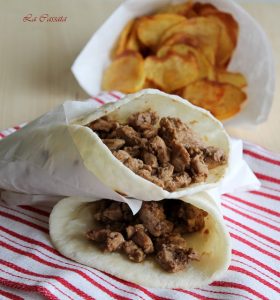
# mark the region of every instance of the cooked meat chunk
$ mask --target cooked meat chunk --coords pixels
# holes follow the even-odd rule
[[[131,234],[131,237],[130,237],[137,245],[143,249],[144,253],[149,254],[154,252],[153,242],[152,241],[148,234],[146,232],[145,227],[141,224],[137,224],[138,225],[135,225],[133,231],[130,227],[129,229],[127,227],[127,232],[129,231],[129,234]]]
[[[205,158],[205,162],[207,165],[209,169],[215,168],[216,167],[226,162],[226,156],[223,150],[219,148],[210,146],[211,147],[206,147],[204,150]]]
[[[120,232],[111,232],[110,230],[106,229],[101,229],[99,230],[92,230],[87,233],[87,238],[94,241],[101,243],[104,251],[107,252],[112,252],[116,251],[121,248],[121,247],[125,240]]]
[[[125,125],[117,128],[116,132],[116,136],[121,139],[125,140],[125,141],[128,146],[132,146],[139,145],[141,142],[141,138],[139,133],[137,132],[131,127],[127,125]]]
[[[142,206],[139,212],[139,217],[140,219],[151,235],[158,237],[166,233],[168,233],[172,232],[173,228],[173,223],[167,220],[165,216],[164,211],[162,204],[152,201],[150,202],[143,202]]]
[[[198,138],[192,130],[178,118],[166,117],[165,117],[160,120],[160,127],[159,134],[164,140],[168,145],[175,141],[184,145],[193,147],[196,146],[201,146],[203,145],[202,141]]]
[[[106,223],[112,221],[119,221],[123,220],[123,214],[121,208],[120,203],[116,202],[112,202],[108,207],[101,211],[96,213],[94,216],[97,221],[105,222]]]
[[[127,254],[128,258],[133,261],[138,263],[142,262],[145,258],[146,255],[145,254],[143,250],[139,247],[131,240],[129,241],[124,242],[123,247],[123,251],[124,249],[125,254]]]
[[[161,250],[164,244],[166,245],[168,244],[172,244],[182,249],[188,249],[186,241],[179,233],[172,233],[163,236],[156,239],[156,246],[157,250]]]
[[[117,150],[121,148],[125,143],[125,140],[119,139],[104,139],[102,140],[105,145],[111,150]]]
[[[153,153],[157,156],[158,160],[161,164],[165,164],[165,163],[169,162],[170,158],[169,152],[165,143],[163,139],[158,136],[154,137],[155,138],[150,139],[150,148]]]
[[[120,203],[123,216],[124,221],[129,222],[131,222],[133,219],[133,214],[129,206],[127,205],[129,204],[124,203]]]
[[[173,244],[163,244],[161,250],[157,252],[156,257],[156,258],[158,262],[161,266],[164,269],[169,272],[174,273],[182,270],[185,269],[188,263],[189,259],[188,254],[189,256],[189,250],[183,249]]]
[[[172,145],[172,151],[171,162],[174,167],[175,172],[184,172],[186,168],[188,168],[190,164],[190,156],[188,152],[185,147],[182,144],[175,142]]]
[[[208,170],[216,167],[225,163],[227,159],[223,150],[216,147],[206,146],[190,127],[189,127],[178,118],[170,117],[164,117],[160,119],[156,113],[151,110],[135,113],[123,125],[106,117],[101,118],[87,125],[97,133],[104,143],[112,152],[115,157],[136,174],[166,190],[172,192],[180,188],[184,188],[191,184],[205,181],[208,175]]]
[[[178,218],[184,221],[182,224],[183,224],[183,232],[189,232],[187,233],[195,232],[200,230],[204,227],[205,223],[205,218],[208,214],[206,212],[188,203],[181,203],[177,214]]]
[[[158,115],[150,110],[149,110],[145,112],[136,113],[131,116],[128,121],[128,124],[133,127],[142,131],[144,131],[148,129],[150,129],[157,123],[159,119]]]
[[[208,174],[208,168],[207,166],[200,155],[196,155],[195,157],[191,159],[191,169],[193,173],[194,177],[193,177],[195,182],[201,182],[205,180],[207,178]]]
[[[158,164],[157,157],[151,153],[145,151],[143,154],[143,160],[145,164],[149,165],[153,168],[157,168],[158,166]]]
[[[89,126],[92,130],[96,131],[100,131],[109,132],[112,130],[117,128],[118,127],[118,123],[112,120],[110,120],[106,117],[102,117],[102,118],[96,120],[89,124]]]

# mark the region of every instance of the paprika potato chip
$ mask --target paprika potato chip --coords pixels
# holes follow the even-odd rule
[[[163,33],[169,28],[175,25],[184,21],[185,21],[185,17],[179,15],[173,14],[158,14],[152,16],[142,17],[139,21],[137,29],[138,37],[141,42],[146,46],[150,47],[151,48],[155,48],[157,45]]]
[[[163,91],[170,92],[174,91],[183,87],[199,78],[199,67],[196,59],[194,55],[190,53],[187,56],[183,57],[176,54],[169,54],[161,58],[154,56],[150,56],[145,59],[145,70],[146,78],[151,81],[162,89]]]
[[[186,19],[185,21],[173,26],[167,30],[162,36],[160,40],[160,44],[164,44],[164,42],[177,33],[184,33],[186,38],[189,37],[190,39],[193,38],[196,40],[198,45],[203,53],[212,65],[215,65],[215,59],[219,41],[220,31],[220,26],[214,21],[208,18],[204,17],[195,17],[197,18]]]
[[[225,70],[217,70],[217,74],[216,72],[217,77],[217,81],[221,82],[222,83],[229,83],[237,87],[242,88],[246,86],[247,86],[247,81],[245,77],[240,73],[237,73],[229,72]]]
[[[145,80],[144,65],[144,61],[142,57],[138,52],[128,51],[117,57],[105,71],[102,84],[102,90],[117,90],[122,91],[126,93],[132,93],[141,89],[143,85]]]
[[[195,105],[202,107],[208,110],[216,117],[221,120],[227,119],[240,111],[240,105],[244,102],[246,98],[246,94],[237,87],[227,83],[221,83],[213,81],[205,80],[201,80],[192,83],[185,88],[182,93],[183,97],[190,101]]]

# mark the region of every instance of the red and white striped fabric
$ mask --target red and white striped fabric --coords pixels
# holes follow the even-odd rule
[[[280,291],[280,268],[280,155],[274,154],[255,145],[244,143],[244,157],[262,183],[261,190],[223,195],[222,200],[222,205],[224,217],[232,238],[233,250],[232,262],[228,271],[222,279],[202,288],[189,290],[175,289],[151,289],[128,282],[92,268],[81,265],[63,257],[52,247],[48,232],[48,219],[50,211],[38,207],[26,206],[9,207],[0,201],[0,299],[102,299],[116,299],[120,300],[137,299],[244,299],[252,300],[257,299],[279,299]],[[101,94],[93,99],[101,104],[111,101],[116,101],[121,95],[117,93]],[[20,128],[20,126],[0,132],[0,139]]]

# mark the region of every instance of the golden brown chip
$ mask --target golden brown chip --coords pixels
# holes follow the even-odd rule
[[[137,29],[138,37],[141,42],[145,45],[151,48],[155,48],[157,45],[163,33],[169,28],[185,20],[185,17],[179,15],[173,14],[156,14],[158,15],[154,15],[140,18],[139,21]]]
[[[157,52],[157,56],[159,57],[163,57],[168,54],[174,53],[177,54],[181,56],[186,56],[190,53],[192,53],[196,58],[199,68],[199,78],[197,79],[201,79],[206,78],[210,80],[215,80],[216,78],[215,72],[213,67],[198,48],[195,48],[185,44],[175,44],[171,46],[164,46],[160,48]]]
[[[114,60],[109,67],[105,70],[103,78],[102,87],[103,90],[117,90],[126,93],[132,93],[137,91],[141,89],[143,85],[145,80],[144,65],[144,61],[142,57],[139,53],[131,51],[125,52]]]
[[[145,59],[145,71],[147,79],[153,82],[163,90],[163,91],[170,92],[177,90],[185,86],[191,82],[196,80],[199,76],[199,67],[196,60],[195,56],[190,53],[185,57],[180,56],[175,54],[169,54],[161,58],[154,56],[150,56]]]
[[[184,34],[186,39],[189,39],[195,41],[205,56],[209,61],[213,65],[215,65],[215,59],[218,46],[219,39],[220,33],[220,27],[217,23],[210,19],[205,17],[194,17],[196,18],[186,19],[185,21],[178,24],[168,29],[162,36],[160,40],[160,45],[166,45],[167,41],[171,38],[176,34],[180,33],[181,35]]]
[[[202,107],[208,110],[216,117],[221,120],[224,120],[236,114],[240,109],[241,104],[246,100],[246,94],[236,87],[230,84],[206,80],[201,80],[192,83],[187,86],[183,91],[182,96],[191,102],[195,105]]]
[[[204,16],[206,14],[218,11],[216,7],[213,5],[209,3],[200,3],[198,2],[194,4],[192,8],[196,14],[200,16]]]
[[[164,13],[177,14],[182,15],[186,17],[195,16],[194,12],[192,9],[193,4],[192,1],[188,1],[188,2],[171,5],[168,5],[159,10],[159,13]]]
[[[228,83],[240,88],[247,86],[247,81],[245,77],[240,73],[237,73],[229,72],[225,70],[217,70],[217,81],[221,82],[222,83]]]

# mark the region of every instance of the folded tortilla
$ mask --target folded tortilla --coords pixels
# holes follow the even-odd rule
[[[119,101],[102,106],[94,112],[84,117],[74,121],[70,124],[69,131],[86,167],[106,185],[120,194],[142,200],[159,200],[165,198],[179,198],[186,195],[190,195],[217,186],[226,174],[230,153],[230,145],[229,138],[223,127],[224,126],[207,111],[193,105],[186,100],[174,95],[170,95],[155,89],[146,89],[134,94],[131,94]],[[109,149],[102,141],[95,132],[85,126],[93,121],[105,116],[107,116],[124,124],[132,114],[148,110],[149,109],[156,112],[160,118],[165,117],[175,117],[179,118],[189,126],[207,145],[221,148],[228,158],[227,163],[210,170],[207,178],[205,182],[191,184],[185,188],[178,189],[174,192],[169,192],[136,174],[127,167],[113,155]]]
[[[146,286],[162,288],[190,288],[199,287],[208,284],[221,277],[223,273],[227,270],[230,262],[231,252],[230,239],[221,214],[216,203],[205,193],[201,193],[180,199],[206,211],[208,215],[205,219],[205,225],[204,230],[190,234],[186,238],[188,245],[200,254],[201,256],[199,261],[191,261],[188,265],[186,269],[177,273],[169,273],[165,271],[158,265],[154,259],[147,259],[141,263],[136,263],[131,261],[124,255],[118,252],[108,253],[102,252],[98,246],[86,237],[86,232],[95,228],[96,222],[93,216],[97,206],[97,202],[93,202],[89,199],[77,198],[66,198],[59,202],[54,208],[50,217],[50,235],[53,244],[58,251],[65,256],[75,261],[88,266],[93,267],[116,276],[125,280]]]

